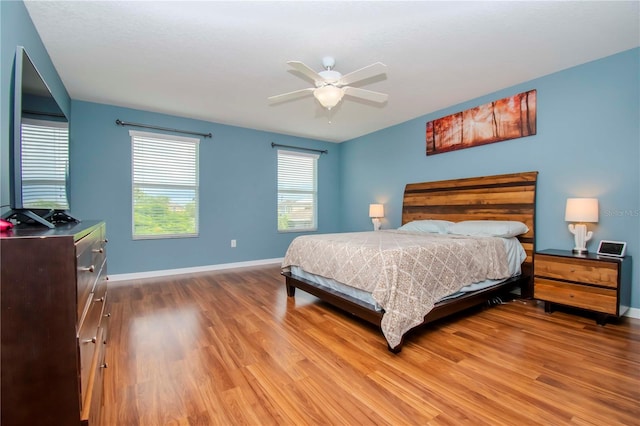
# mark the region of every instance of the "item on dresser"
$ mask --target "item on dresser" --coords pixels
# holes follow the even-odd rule
[[[296,287],[382,328],[389,348],[393,352],[400,352],[407,330],[434,321],[488,301],[520,287],[522,297],[531,297],[535,230],[535,193],[537,172],[521,173],[409,184],[405,187],[402,216],[403,225],[420,221],[440,221],[444,223],[487,220],[520,222],[524,233],[517,238],[524,252],[521,275],[497,282],[485,288],[475,289],[457,297],[440,298],[448,294],[441,294],[424,304],[425,298],[415,296],[416,308],[411,316],[419,315],[389,333],[388,324],[395,322],[395,318],[404,314],[389,305],[385,308],[372,303],[370,298],[376,295],[376,281],[373,276],[353,287],[354,282],[371,273],[369,269],[373,265],[353,261],[349,267],[362,273],[349,282],[334,280],[337,285],[326,286],[307,274],[304,268],[297,269],[298,261],[290,262],[287,254],[283,266],[283,273],[288,297],[294,297]],[[414,232],[414,238],[445,238],[431,222],[428,230],[408,231],[404,226],[396,231],[383,231],[372,234],[371,238],[384,238],[384,234],[406,235],[410,232]],[[406,274],[404,268],[389,264],[385,272],[386,276]],[[346,244],[336,245],[335,256],[346,256]],[[322,262],[324,258],[318,250],[306,260]],[[412,259],[414,254],[407,251],[397,255],[402,259]],[[428,291],[419,285],[411,289],[417,293]],[[466,236],[448,235],[449,239],[471,239]],[[462,287],[467,283],[448,283],[450,287]],[[446,274],[448,262],[442,262]],[[365,290],[366,295],[351,290]],[[375,259],[372,254],[362,259]],[[375,254],[375,248],[368,247],[370,252]],[[385,296],[395,300],[395,294]],[[331,276],[325,269],[324,277]],[[328,238],[318,234],[319,239]]]
[[[599,255],[620,257],[624,257],[626,249],[626,242],[614,241],[601,240],[598,247],[597,254]]]
[[[603,325],[611,318],[619,318],[629,309],[631,296],[631,257],[619,258],[592,254],[580,255],[567,250],[544,250],[536,253],[536,259],[534,267],[534,298],[545,302],[545,311],[552,313],[556,304],[591,311],[597,313],[597,323]]]
[[[565,214],[565,221],[570,222],[577,222],[568,225],[569,231],[574,235],[575,245],[572,253],[583,254],[587,253],[586,243],[593,237],[593,231],[587,231],[586,223],[598,223],[598,200],[595,198],[568,198],[566,203]]]
[[[9,235],[0,235],[1,265],[1,374],[2,395],[0,413],[0,423],[4,425],[88,425],[99,424],[102,401],[103,371],[106,367],[105,352],[109,314],[105,309],[107,298],[106,227],[104,222],[87,222],[68,224],[49,229],[38,226],[32,227],[16,226]]]
[[[2,232],[10,230],[12,227],[13,229],[13,224],[9,221],[2,219],[0,219],[0,232]]]

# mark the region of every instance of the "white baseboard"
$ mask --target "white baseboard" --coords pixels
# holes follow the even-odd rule
[[[640,319],[640,309],[638,308],[629,308],[629,309],[625,314],[624,316],[631,317],[631,318]]]
[[[273,264],[281,264],[284,258],[275,258],[273,259],[266,259],[251,261],[239,262],[223,264],[210,265],[195,267],[184,268],[165,270],[159,270],[136,273],[114,274],[109,274],[109,282],[127,281],[141,279],[162,277],[176,275],[205,272],[228,269]]]

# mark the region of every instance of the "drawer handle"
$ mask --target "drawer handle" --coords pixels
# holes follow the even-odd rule
[[[79,270],[83,272],[89,272],[93,273],[95,270],[95,265],[91,265],[88,267],[80,267]]]
[[[92,249],[92,252],[95,253],[104,253],[104,249],[102,248],[98,248],[100,249]]]
[[[81,342],[83,343],[96,343],[96,337],[94,337],[90,339],[86,339]]]
[[[108,243],[108,239],[105,238],[103,241],[105,244]]]
[[[102,368],[108,368],[108,364],[106,362],[102,364],[99,366]]]
[[[94,299],[94,302],[104,302],[104,297],[101,297],[97,299]]]
[[[109,317],[111,317],[111,313],[108,313],[103,316],[108,318]]]

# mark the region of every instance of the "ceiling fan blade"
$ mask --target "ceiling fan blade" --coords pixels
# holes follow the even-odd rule
[[[386,65],[380,62],[375,63],[370,65],[342,76],[338,83],[340,85],[346,85],[362,80],[382,74],[386,74]]]
[[[292,100],[297,98],[302,97],[313,92],[315,88],[308,88],[299,90],[269,97],[268,99],[271,103],[282,102],[289,100]]]
[[[296,70],[308,77],[314,81],[323,81],[323,77],[321,76],[315,71],[302,62],[296,61],[288,61],[287,63]]]
[[[380,103],[385,103],[388,99],[388,95],[383,93],[368,90],[359,88],[351,87],[343,87],[345,94],[354,97],[370,101]]]

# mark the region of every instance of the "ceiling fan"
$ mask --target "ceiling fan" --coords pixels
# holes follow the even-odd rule
[[[315,82],[315,88],[308,88],[273,96],[267,99],[272,103],[287,101],[313,93],[314,97],[318,100],[323,107],[329,110],[337,105],[342,99],[344,95],[379,103],[384,103],[389,98],[387,94],[354,87],[347,85],[386,73],[386,65],[378,62],[344,75],[334,70],[335,62],[334,57],[323,57],[322,62],[324,69],[318,73],[300,61],[287,61],[290,66]]]

